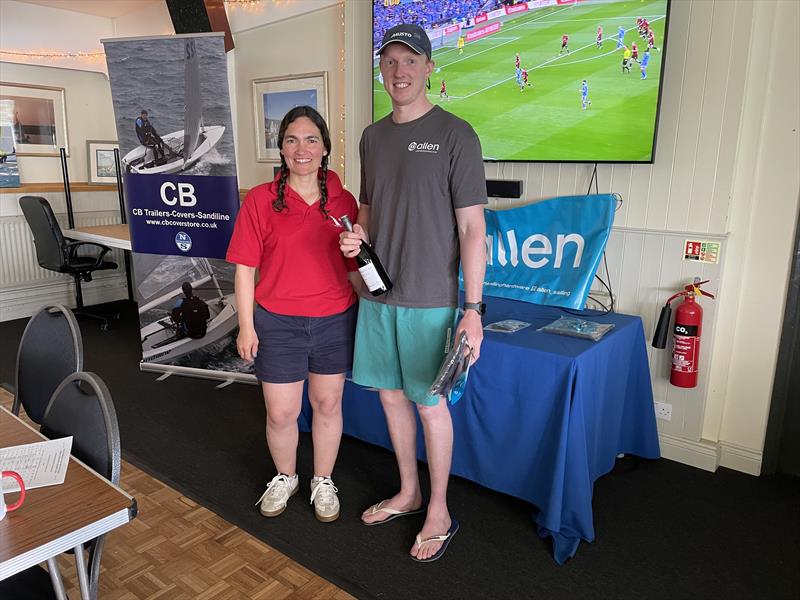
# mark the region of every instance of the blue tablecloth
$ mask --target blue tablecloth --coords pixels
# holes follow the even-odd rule
[[[593,542],[592,492],[594,480],[611,470],[620,452],[654,459],[660,456],[642,321],[634,316],[585,312],[583,318],[616,326],[598,342],[535,331],[565,314],[564,310],[499,298],[488,298],[484,324],[511,318],[531,323],[530,327],[512,334],[486,332],[479,362],[472,367],[464,397],[451,408],[454,426],[454,446],[452,472],[487,487],[529,501],[540,509],[535,517],[540,537],[553,536],[554,558],[559,565],[575,554],[581,539]],[[391,444],[377,393],[347,381],[343,403],[345,434],[391,449]],[[309,430],[311,412],[306,400],[300,419],[301,428]],[[418,456],[425,460],[422,430],[419,426]]]

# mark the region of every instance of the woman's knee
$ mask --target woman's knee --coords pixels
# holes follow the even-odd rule
[[[269,426],[275,428],[283,428],[296,423],[299,415],[299,409],[294,409],[294,407],[271,407],[267,406],[267,421]]]
[[[342,399],[340,395],[333,394],[327,395],[328,394],[310,398],[309,399],[310,403],[315,414],[332,417],[340,414],[341,412]]]

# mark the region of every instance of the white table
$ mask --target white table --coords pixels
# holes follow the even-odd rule
[[[126,224],[117,224],[115,225],[109,225],[85,227],[61,230],[64,236],[78,241],[84,241],[97,243],[111,247],[131,251],[131,244],[129,228]]]

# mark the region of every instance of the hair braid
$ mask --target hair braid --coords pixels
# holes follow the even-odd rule
[[[286,207],[284,200],[284,196],[285,188],[288,177],[288,169],[286,165],[284,157],[281,154],[281,168],[278,189],[278,194],[276,198],[273,202],[273,209],[277,212],[282,212]]]
[[[328,157],[324,156],[321,162],[321,166],[319,182],[319,186],[321,194],[320,203],[320,210],[325,218],[328,218],[329,212],[326,207],[328,198],[327,184],[328,166]]]

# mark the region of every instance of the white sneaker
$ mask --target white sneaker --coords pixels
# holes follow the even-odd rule
[[[260,511],[263,516],[270,517],[275,517],[281,514],[285,509],[289,498],[297,492],[299,486],[299,482],[297,474],[291,477],[280,473],[271,480],[264,493],[256,503],[260,505]]]
[[[314,506],[315,514],[317,519],[322,522],[331,522],[338,519],[340,511],[340,504],[337,494],[338,490],[330,477],[316,477],[311,480],[311,502]]]

